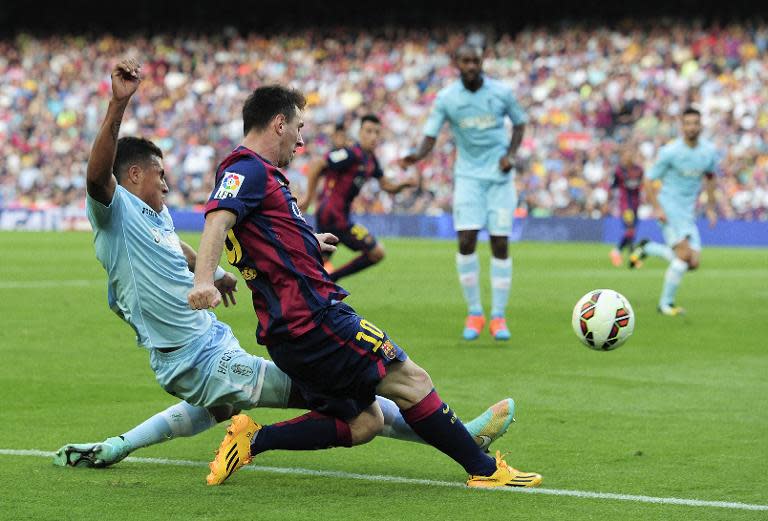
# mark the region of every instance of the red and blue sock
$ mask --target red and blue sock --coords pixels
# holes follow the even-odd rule
[[[367,253],[363,253],[356,257],[346,264],[338,269],[333,271],[329,276],[331,280],[336,281],[343,277],[351,275],[360,271],[374,264],[374,261],[370,260]]]
[[[351,432],[348,423],[336,418],[318,413],[314,411],[287,421],[265,426],[259,431],[252,441],[251,446],[251,454],[253,455],[270,450],[280,449],[285,450],[315,450],[333,447],[348,447],[352,446]]]
[[[491,476],[496,470],[495,460],[482,452],[475,441],[455,414],[440,398],[434,389],[417,404],[407,410],[401,410],[404,419],[418,435],[428,443],[458,462],[471,475]]]

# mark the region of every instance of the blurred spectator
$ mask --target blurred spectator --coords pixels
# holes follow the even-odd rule
[[[121,133],[146,135],[163,148],[170,187],[169,206],[199,208],[209,195],[216,158],[224,157],[241,137],[240,111],[243,100],[256,85],[273,82],[290,83],[308,94],[305,138],[308,144],[287,172],[296,192],[302,192],[308,160],[329,148],[338,122],[351,123],[362,112],[375,112],[382,118],[386,132],[378,155],[388,176],[403,176],[392,162],[421,139],[421,128],[438,90],[455,77],[449,54],[465,37],[459,33],[393,30],[383,38],[364,31],[306,32],[265,38],[257,35],[240,36],[229,30],[217,36],[161,35],[121,40],[108,36],[35,38],[23,35],[0,44],[0,207],[33,207],[82,205],[85,170],[89,149],[105,108],[111,65],[126,54],[143,60],[144,85],[128,109]],[[706,28],[699,24],[659,21],[647,27],[628,23],[617,29],[569,25],[560,29],[531,28],[511,37],[472,33],[471,37],[486,42],[486,73],[512,84],[531,121],[520,154],[525,164],[516,181],[520,195],[519,215],[578,215],[598,217],[616,209],[608,200],[618,144],[629,139],[638,144],[638,162],[648,167],[662,144],[677,134],[677,117],[686,104],[695,102],[704,114],[705,135],[722,152],[721,211],[728,218],[768,219],[768,89],[768,24],[748,23]],[[430,160],[423,163],[424,191],[391,197],[368,185],[353,206],[357,212],[407,212],[437,214],[450,211],[453,145],[443,133]]]

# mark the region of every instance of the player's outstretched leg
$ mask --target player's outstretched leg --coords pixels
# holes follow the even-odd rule
[[[470,433],[481,450],[487,452],[490,445],[505,434],[514,420],[515,405],[512,398],[507,398],[494,404],[485,410],[482,414],[465,424],[466,429]],[[384,427],[379,435],[404,441],[427,443],[419,437],[405,421],[397,405],[389,399],[377,396],[377,401],[383,413],[384,419]]]
[[[156,414],[122,435],[109,438],[103,442],[82,444],[67,444],[56,452],[53,463],[59,466],[102,468],[117,463],[135,450],[179,437],[189,437],[204,431],[215,425],[217,421],[208,409],[182,401]],[[223,416],[228,417],[231,412]]]
[[[429,375],[409,359],[390,365],[388,372],[377,389],[381,395],[389,395],[401,408],[404,419],[422,439],[460,464],[470,476],[467,486],[539,486],[542,477],[536,474],[527,475],[525,480],[518,479],[520,473],[509,467],[500,456],[495,460],[483,453],[465,427],[448,405],[444,403],[433,387]]]
[[[116,463],[125,458],[130,452],[130,447],[122,436],[109,438],[103,442],[80,444],[67,444],[56,451],[53,460],[54,465],[75,467],[82,468],[103,468]]]

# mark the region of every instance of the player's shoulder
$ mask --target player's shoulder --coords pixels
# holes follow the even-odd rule
[[[340,163],[349,159],[353,159],[360,156],[361,153],[359,145],[355,145],[353,146],[349,146],[341,147],[330,150],[327,154],[327,160],[333,163]]]
[[[673,154],[679,150],[682,143],[682,140],[678,137],[667,142],[660,147],[659,152],[659,157],[668,157]]]
[[[444,101],[449,100],[454,97],[458,95],[462,90],[463,86],[460,80],[455,80],[441,88],[438,92],[436,96],[436,100],[440,101]]]
[[[717,148],[714,143],[708,140],[704,139],[700,140],[700,145],[702,149],[703,150],[708,153],[713,155],[717,155],[719,153],[718,152]]]
[[[511,94],[513,90],[511,86],[503,81],[495,78],[484,77],[484,82],[488,88],[496,93]]]

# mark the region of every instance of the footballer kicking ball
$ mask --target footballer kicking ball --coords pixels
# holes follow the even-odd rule
[[[574,331],[580,340],[591,349],[602,351],[607,351],[615,349],[622,345],[633,333],[635,322],[635,316],[632,308],[628,300],[618,292],[608,289],[598,289],[589,292],[580,299],[574,308],[572,316],[572,324]]]

